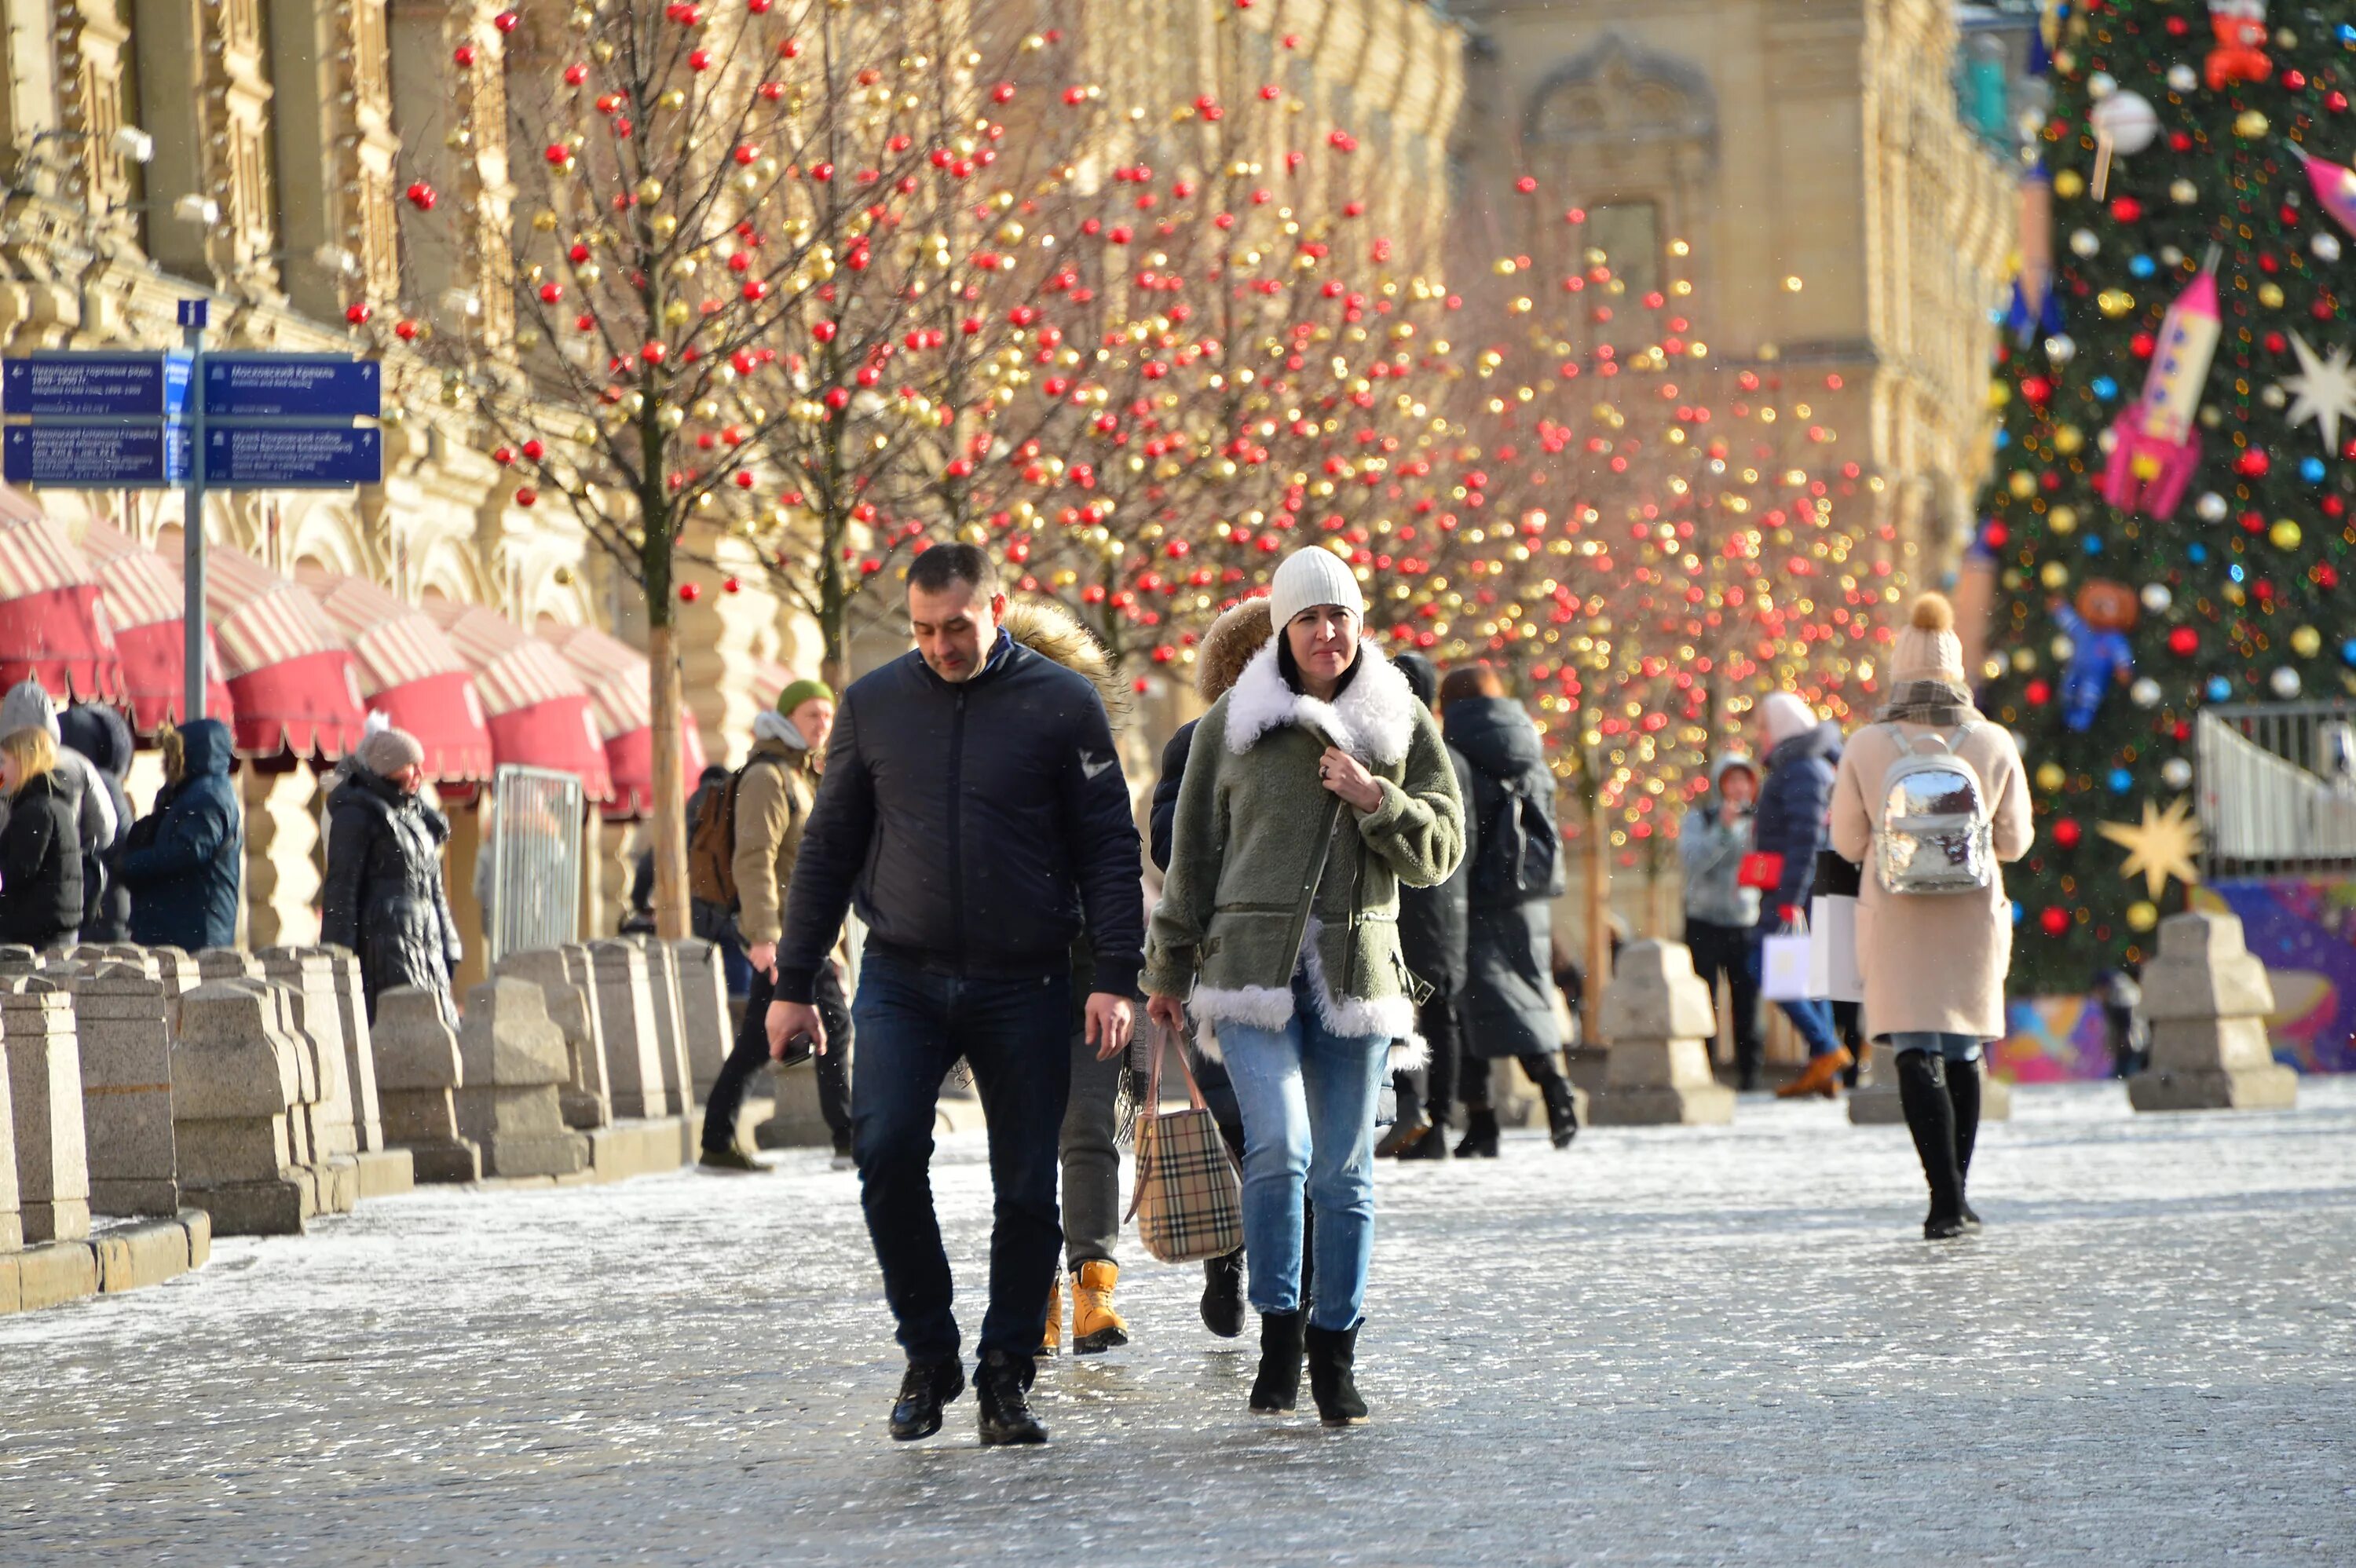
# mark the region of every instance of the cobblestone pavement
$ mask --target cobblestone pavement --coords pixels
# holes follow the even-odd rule
[[[2115,1086],[2022,1091],[2016,1121],[1987,1129],[1976,1195],[1988,1232],[1937,1248],[1913,1239],[1923,1200],[1902,1128],[1851,1129],[1835,1106],[1745,1099],[1733,1129],[1590,1132],[1568,1156],[1523,1136],[1500,1161],[1387,1169],[1365,1361],[1378,1424],[1344,1434],[1245,1413],[1250,1360],[1205,1335],[1194,1314],[1199,1273],[1134,1261],[1121,1290],[1140,1343],[1112,1357],[1051,1366],[1037,1401],[1057,1440],[1044,1452],[980,1451],[969,1395],[940,1439],[894,1446],[881,1433],[897,1368],[849,1176],[799,1153],[771,1179],[661,1178],[592,1191],[426,1192],[376,1203],[303,1241],[224,1241],[201,1274],[151,1291],[0,1322],[0,1560],[11,1563],[2319,1563],[2356,1562],[2356,1082],[2308,1081],[2296,1114],[2134,1119]],[[977,1138],[945,1146],[937,1179],[961,1280],[978,1281],[987,1190]]]

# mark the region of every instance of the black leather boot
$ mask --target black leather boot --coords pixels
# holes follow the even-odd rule
[[[1028,1409],[1025,1396],[1035,1373],[1036,1361],[1029,1356],[1011,1356],[993,1350],[984,1360],[976,1373],[976,1388],[980,1411],[980,1434],[983,1445],[1039,1445],[1048,1442],[1048,1433]]]
[[[943,1406],[961,1396],[966,1385],[960,1362],[955,1357],[937,1362],[910,1362],[890,1416],[890,1436],[896,1441],[909,1441],[930,1436],[941,1429]]]
[[[1545,1080],[1541,1084],[1553,1147],[1558,1149],[1569,1148],[1579,1130],[1574,1095],[1567,1080],[1559,1075]]]
[[[1482,1107],[1467,1109],[1467,1131],[1452,1150],[1457,1158],[1481,1157],[1497,1158],[1500,1152],[1500,1129],[1494,1108]]]
[[[1306,1329],[1305,1345],[1312,1398],[1323,1424],[1330,1427],[1363,1424],[1369,1419],[1368,1406],[1357,1392],[1354,1379],[1355,1345],[1358,1329],[1331,1330],[1311,1327]]]
[[[1930,1189],[1931,1207],[1922,1227],[1925,1240],[1944,1240],[1961,1235],[1965,1228],[1961,1211],[1962,1180],[1957,1168],[1955,1115],[1949,1095],[1944,1060],[1933,1051],[1910,1051],[1898,1055],[1896,1064],[1901,1106]]]
[[[1201,1317],[1206,1328],[1216,1337],[1232,1339],[1240,1337],[1244,1324],[1243,1281],[1244,1254],[1241,1250],[1205,1261],[1205,1286],[1200,1304]]]
[[[1965,1225],[1977,1230],[1983,1222],[1968,1201],[1968,1176],[1981,1115],[1984,1062],[1947,1062],[1944,1076],[1947,1094],[1954,1113],[1957,1172],[1957,1207]]]
[[[1297,1407],[1304,1342],[1304,1316],[1299,1311],[1288,1314],[1261,1314],[1261,1358],[1251,1392],[1249,1407],[1254,1413],[1273,1414],[1291,1412]]]

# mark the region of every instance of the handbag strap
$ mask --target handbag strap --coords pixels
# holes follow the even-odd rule
[[[1124,1223],[1136,1215],[1147,1187],[1159,1141],[1148,1135],[1160,1117],[1160,1082],[1162,1058],[1174,1047],[1186,1083],[1191,1111],[1208,1110],[1191,1066],[1184,1034],[1157,1024],[1151,1064],[1148,1070],[1147,1098],[1139,1114],[1139,1132],[1135,1138],[1136,1168],[1131,1199],[1123,1217]]]
[[[1293,966],[1298,966],[1307,926],[1328,859],[1342,803],[1341,797],[1328,791],[1313,842],[1312,855],[1290,925],[1286,948],[1290,962],[1285,976],[1289,984]],[[1307,734],[1322,747],[1330,747],[1333,743],[1314,726],[1304,726]]]

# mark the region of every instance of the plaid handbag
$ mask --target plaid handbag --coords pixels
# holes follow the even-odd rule
[[[1141,1239],[1149,1253],[1161,1262],[1174,1264],[1195,1262],[1232,1253],[1243,1242],[1240,1177],[1213,1115],[1206,1108],[1183,1045],[1163,1035],[1155,1051],[1136,1131],[1137,1175],[1129,1213],[1138,1219]],[[1159,1110],[1160,1066],[1170,1044],[1179,1044],[1177,1054],[1187,1083],[1189,1108],[1164,1115]]]

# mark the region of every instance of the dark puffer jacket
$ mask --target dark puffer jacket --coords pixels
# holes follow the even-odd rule
[[[83,907],[82,866],[77,830],[77,811],[66,787],[54,770],[28,780],[14,797],[5,827],[0,827],[0,942],[48,948],[74,942]]]
[[[1781,884],[1762,901],[1760,921],[1770,929],[1780,923],[1783,908],[1804,909],[1809,900],[1816,856],[1829,840],[1828,816],[1842,739],[1838,727],[1826,723],[1777,744],[1768,755],[1754,820],[1753,848],[1760,853],[1782,856]]]
[[[445,818],[423,801],[355,763],[332,798],[322,930],[322,942],[351,948],[359,957],[367,1004],[372,1019],[380,993],[395,987],[413,987],[436,995],[445,1018],[455,1019],[450,976],[463,951],[447,901],[440,854],[450,831]]]
[[[120,826],[113,843],[103,848],[84,848],[84,908],[80,938],[88,944],[131,942],[130,893],[121,881],[119,866],[134,820],[122,784],[133,761],[134,741],[128,725],[116,709],[95,703],[77,703],[59,715],[62,745],[81,755],[91,765],[95,782],[105,791]]]
[[[1444,738],[1470,769],[1472,783],[1467,800],[1467,865],[1476,868],[1508,805],[1509,783],[1540,807],[1544,831],[1556,837],[1554,885],[1546,892],[1526,896],[1485,894],[1472,872],[1470,877],[1463,1019],[1468,1053],[1487,1059],[1554,1052],[1563,1044],[1552,1001],[1550,897],[1560,891],[1563,870],[1556,809],[1556,782],[1536,728],[1520,706],[1507,698],[1451,700],[1443,715]]]
[[[158,795],[155,810],[135,826],[119,865],[121,880],[132,895],[132,939],[146,945],[173,945],[190,951],[234,945],[241,883],[242,828],[237,798],[228,777],[233,751],[230,729],[221,720],[206,719],[181,725],[186,764],[182,780]]]

